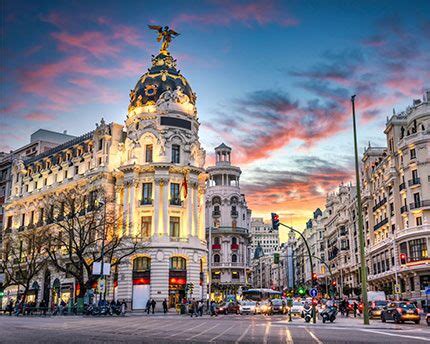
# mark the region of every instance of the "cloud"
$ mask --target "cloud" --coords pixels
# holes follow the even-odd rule
[[[55,116],[53,115],[48,114],[39,112],[30,112],[24,116],[24,119],[31,121],[43,122],[47,122],[51,121],[55,119]]]
[[[227,26],[241,24],[250,27],[256,25],[262,26],[274,23],[283,26],[295,26],[299,24],[299,20],[289,14],[288,11],[280,6],[279,2],[270,0],[262,1],[246,1],[234,2],[223,0],[219,1],[213,1],[202,10],[195,12],[183,12],[178,14],[173,21],[172,26],[176,27],[181,24],[196,24],[206,26]]]

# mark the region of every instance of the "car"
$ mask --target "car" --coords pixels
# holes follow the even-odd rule
[[[272,313],[272,306],[270,302],[270,301],[266,300],[268,301],[262,301],[259,306],[260,313],[266,315],[271,315]]]
[[[230,302],[222,304],[218,306],[217,307],[217,314],[239,314],[240,312],[239,304],[236,302],[230,301]]]
[[[380,318],[381,316],[382,311],[388,304],[388,302],[386,301],[381,300],[379,301],[374,301],[370,303],[369,310],[369,314],[370,318]]]
[[[420,324],[420,316],[417,308],[413,303],[401,301],[402,302],[389,302],[387,306],[382,310],[381,315],[381,321],[385,322],[388,320],[392,320],[397,323],[402,323],[406,321],[412,321],[416,324]]]
[[[239,308],[240,312],[240,314],[257,314],[257,302],[253,301],[242,301]]]
[[[426,316],[426,322],[429,327],[430,325],[430,313],[427,313]]]
[[[280,299],[273,299],[272,301],[271,299],[272,307],[272,314],[285,314],[287,310],[286,304],[285,301],[284,301]]]
[[[303,309],[304,303],[301,301],[293,301],[293,304],[290,311],[292,315],[296,315],[297,314],[301,315],[303,311]]]

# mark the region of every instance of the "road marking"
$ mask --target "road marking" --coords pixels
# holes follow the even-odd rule
[[[389,336],[403,337],[404,338],[421,340],[425,341],[430,342],[430,339],[421,337],[414,336],[404,335],[393,333],[389,333],[375,330],[367,329],[361,329],[361,331],[374,333],[381,334]]]
[[[193,330],[202,326],[206,324],[206,321],[194,327],[188,327],[184,330],[179,332],[175,332],[175,333],[169,336],[170,337],[174,337],[178,335],[179,334],[187,332],[190,330]]]
[[[209,342],[211,342],[218,338],[227,332],[232,328],[236,326],[234,325],[232,325],[232,326],[228,328],[216,336],[212,338]]]
[[[288,344],[292,344],[294,343],[292,337],[290,330],[287,328],[285,329],[286,339],[286,343]]]
[[[264,335],[263,344],[267,344],[269,332],[270,330],[270,325],[272,325],[268,322],[266,325],[266,327]]]
[[[238,344],[245,336],[248,332],[251,327],[251,323],[247,328],[242,334],[235,342],[235,344]]]
[[[203,334],[217,327],[218,325],[219,324],[215,324],[215,325],[209,328],[188,338],[185,340],[190,340]]]
[[[314,340],[319,344],[323,344],[323,342],[319,340],[315,334],[307,328],[305,328],[305,329]]]

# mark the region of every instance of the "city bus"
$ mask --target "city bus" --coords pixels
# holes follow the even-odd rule
[[[263,289],[249,289],[242,292],[242,299],[245,300],[250,300],[260,302],[272,299],[281,299],[282,297],[282,292],[276,291],[275,290],[262,288]]]

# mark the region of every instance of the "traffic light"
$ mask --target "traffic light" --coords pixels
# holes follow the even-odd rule
[[[400,256],[400,264],[402,265],[406,265],[407,259],[407,257],[405,253],[401,253]]]
[[[0,287],[0,297],[1,299],[4,295],[4,291],[3,288]]]
[[[313,286],[317,284],[318,277],[317,273],[313,273],[312,276],[312,284]]]
[[[280,219],[279,221],[279,215],[275,213],[271,213],[272,225],[273,230],[278,230],[279,228]]]
[[[337,283],[334,279],[331,284],[332,286],[332,287],[336,288]]]
[[[304,287],[300,287],[299,286],[298,293],[300,296],[304,296],[306,293],[306,289]]]
[[[279,264],[280,258],[280,254],[278,253],[274,253],[274,264]]]

